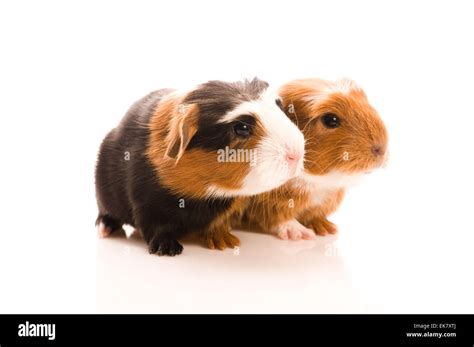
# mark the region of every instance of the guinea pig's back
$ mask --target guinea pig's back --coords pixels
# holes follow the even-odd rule
[[[95,175],[96,194],[99,211],[99,215],[107,215],[113,218],[119,223],[134,224],[132,210],[129,195],[130,179],[134,171],[132,166],[137,159],[143,156],[148,142],[149,132],[148,124],[153,112],[164,96],[173,91],[172,89],[162,89],[150,93],[132,105],[117,127],[111,130],[104,139],[100,147]]]

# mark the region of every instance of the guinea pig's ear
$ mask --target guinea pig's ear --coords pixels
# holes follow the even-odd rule
[[[191,140],[197,131],[197,117],[198,109],[196,105],[179,105],[174,124],[172,124],[170,129],[168,146],[166,150],[166,156],[171,159],[174,159],[177,163],[183,154]]]

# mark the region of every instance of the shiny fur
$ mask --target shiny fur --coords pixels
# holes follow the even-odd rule
[[[236,247],[241,241],[230,233],[230,218],[244,209],[243,195],[261,193],[260,187],[249,187],[245,180],[257,172],[257,177],[264,181],[262,167],[276,165],[277,159],[285,155],[285,151],[280,153],[281,147],[304,153],[304,139],[301,133],[282,112],[275,99],[264,97],[268,84],[257,79],[251,81],[233,82],[210,81],[187,93],[183,93],[168,89],[153,92],[134,104],[119,125],[108,134],[101,145],[96,170],[96,193],[99,210],[97,222],[101,236],[106,236],[126,224],[132,225],[142,233],[151,253],[162,255],[179,255],[183,248],[177,239],[189,232],[200,232],[210,248]],[[264,146],[272,151],[261,158],[254,168],[247,162],[218,162],[217,151],[225,147],[236,149],[260,149]],[[293,173],[288,169],[267,179],[269,190],[288,180]],[[237,136],[233,129],[236,122],[244,122],[253,126],[251,136],[244,138]],[[275,122],[285,124],[290,136],[286,139],[276,130],[267,128],[264,123],[273,117]],[[224,195],[210,195],[209,190],[215,187],[227,193]]]
[[[304,237],[305,231],[293,222],[287,223],[295,219],[319,235],[335,233],[337,229],[326,217],[334,212],[343,200],[345,190],[366,173],[382,165],[386,159],[386,153],[388,138],[384,124],[377,112],[369,103],[363,90],[350,80],[329,81],[318,79],[306,79],[289,82],[279,89],[283,107],[290,118],[302,131],[305,137],[305,154],[304,173],[281,187],[269,192],[250,198],[249,204],[239,225],[247,225],[258,224],[259,228],[276,233],[282,238],[299,239]],[[321,120],[322,116],[329,113],[336,114],[341,120],[340,127],[333,129],[326,128]],[[286,233],[281,233],[283,225],[288,225]]]

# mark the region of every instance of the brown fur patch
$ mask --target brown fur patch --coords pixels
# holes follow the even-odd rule
[[[190,105],[187,110],[184,106],[178,106],[178,115],[170,120],[170,130],[166,138],[166,142],[168,145],[166,152],[166,156],[171,159],[174,159],[177,163],[184,153],[190,141],[197,131],[198,127],[197,123],[198,121],[198,114],[199,110],[196,105]]]
[[[240,239],[231,233],[231,220],[235,219],[239,219],[244,209],[246,202],[246,198],[236,198],[233,203],[230,209],[229,209],[212,222],[208,229],[203,232],[206,243],[209,248],[222,250],[226,248],[232,248],[240,246]]]
[[[218,151],[209,151],[199,148],[187,150],[177,143],[183,132],[182,127],[187,125],[188,129],[196,129],[199,115],[199,108],[195,105],[187,105],[183,114],[182,98],[175,94],[164,99],[158,106],[149,124],[150,132],[150,140],[147,152],[149,160],[158,172],[162,184],[175,193],[194,198],[208,198],[207,188],[214,186],[222,189],[235,190],[241,188],[243,180],[251,168],[249,162],[218,162]],[[249,149],[255,149],[264,133],[261,124],[257,122],[256,130],[253,136],[243,144],[237,140],[230,144],[231,148],[235,147]],[[167,155],[167,151],[176,154],[174,158]],[[189,143],[190,137],[184,142]],[[192,134],[196,131],[191,130]],[[179,149],[173,148],[177,146]]]
[[[323,175],[335,170],[351,173],[357,173],[380,166],[384,160],[383,156],[376,156],[371,152],[374,145],[380,146],[383,153],[387,146],[388,136],[384,125],[377,112],[369,103],[363,90],[350,81],[344,91],[338,90],[336,83],[319,79],[306,79],[289,82],[280,88],[280,95],[284,111],[302,131],[305,137],[305,170],[314,175]],[[302,189],[296,189],[291,182],[270,192],[249,199],[249,205],[241,222],[242,226],[251,228],[255,223],[267,231],[275,226],[296,217],[306,227],[313,228],[318,235],[336,232],[336,227],[325,218],[337,209],[344,197],[344,190],[340,189],[329,195],[322,205],[310,206],[309,192]],[[321,116],[327,113],[336,114],[341,120],[341,127],[327,130],[320,120]],[[294,208],[288,208],[290,199],[294,200]]]
[[[355,88],[346,93],[338,92],[334,82],[315,79],[291,81],[279,90],[283,105],[289,116],[303,131],[306,141],[305,170],[315,175],[323,175],[333,170],[343,171],[347,173],[356,173],[380,166],[383,162],[383,156],[374,156],[371,149],[375,145],[379,145],[384,153],[387,146],[388,137],[385,127],[376,110],[370,105],[364,92],[360,88]],[[321,116],[327,113],[333,113],[341,118],[341,126],[336,129],[326,129],[320,120]]]
[[[309,194],[301,193],[297,190],[292,188],[291,184],[288,183],[269,192],[247,198],[247,206],[242,217],[240,224],[241,227],[253,229],[257,228],[265,231],[269,231],[274,227],[284,222],[293,218],[296,214],[305,209],[308,203]]]
[[[345,192],[343,189],[339,189],[330,194],[321,205],[313,206],[309,206],[297,214],[297,220],[305,226],[314,230],[316,234],[321,235],[332,234],[337,231],[337,227],[332,223],[327,220],[327,216],[328,216],[337,210],[343,199]]]

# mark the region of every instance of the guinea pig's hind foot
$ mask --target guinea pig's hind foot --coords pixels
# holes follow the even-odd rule
[[[306,227],[300,223],[296,219],[292,219],[277,226],[270,230],[272,234],[276,234],[280,238],[284,240],[313,240],[316,238],[315,234],[313,230]]]
[[[156,254],[160,256],[166,255],[173,256],[181,254],[183,250],[183,247],[176,239],[159,236],[152,239],[148,246],[149,252],[151,254]]]
[[[115,219],[111,217],[108,215],[99,215],[96,221],[97,231],[98,229],[98,235],[102,238],[108,237],[109,235],[118,230],[121,228],[122,224]]]

